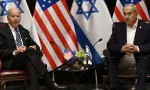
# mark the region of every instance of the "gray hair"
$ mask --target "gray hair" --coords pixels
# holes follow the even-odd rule
[[[17,8],[9,8],[8,11],[8,16],[11,15],[11,14],[13,10],[17,10],[21,15],[21,11]]]
[[[136,5],[132,4],[125,4],[125,6],[123,7],[130,6],[131,6],[133,10],[133,12],[137,12],[137,10]]]

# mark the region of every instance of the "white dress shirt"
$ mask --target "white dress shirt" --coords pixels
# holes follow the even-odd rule
[[[8,24],[10,28],[13,35],[15,42],[16,40],[16,32],[14,27],[13,27],[9,24]],[[22,46],[23,44],[22,38],[21,37]],[[21,34],[20,33],[20,35],[21,35]],[[16,47],[17,47],[17,46],[16,45]]]
[[[132,53],[128,55],[127,54],[120,60],[119,67],[120,69],[131,68],[135,67],[135,59],[133,53]],[[128,29],[126,29],[127,31],[127,43],[133,44],[135,36],[137,26],[138,22],[138,18],[136,22],[131,28],[128,24],[126,28]],[[137,47],[139,53],[139,49],[137,45]]]
[[[10,30],[11,28],[11,31],[13,35],[15,42],[16,40],[16,32],[14,27],[13,27],[9,24],[8,23]],[[22,38],[21,37],[22,46],[23,44]],[[13,51],[13,55],[15,55],[15,51]],[[17,44],[16,47],[17,49]],[[20,35],[21,35],[21,34],[20,33]]]

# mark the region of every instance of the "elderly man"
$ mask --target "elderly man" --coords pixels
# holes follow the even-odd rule
[[[38,79],[39,75],[43,77],[46,85],[47,90],[56,90],[56,88],[53,82],[49,76],[48,72],[45,65],[43,64],[41,60],[42,54],[39,47],[32,39],[29,34],[29,31],[24,28],[19,24],[21,19],[21,13],[19,9],[15,8],[10,8],[8,11],[8,17],[7,15],[8,23],[4,27],[0,28],[0,55],[3,68],[11,70],[16,69],[24,70],[27,71],[31,84],[31,89],[34,90],[39,90],[39,83]]]
[[[138,13],[135,5],[131,4],[127,4],[123,9],[124,18],[124,22],[114,23],[112,32],[113,32],[107,44],[107,47],[110,52],[111,57],[115,57],[116,58],[112,58],[109,62],[109,71],[108,69],[110,85],[111,90],[117,90],[119,89],[118,80],[117,73],[118,75],[118,65],[122,60],[126,60],[128,59],[136,62],[137,74],[137,79],[136,90],[145,90],[145,82],[147,73],[148,63],[150,59],[150,25],[148,21],[144,21],[137,19],[138,15]]]

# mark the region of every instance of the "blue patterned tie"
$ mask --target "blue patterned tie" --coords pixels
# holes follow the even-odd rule
[[[15,29],[16,33],[16,46],[18,47],[22,46],[21,37],[19,30],[17,28]]]

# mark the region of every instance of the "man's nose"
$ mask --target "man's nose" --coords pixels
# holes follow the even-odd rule
[[[18,17],[13,18],[16,20],[18,20]]]
[[[124,15],[125,18],[129,18],[129,15]]]

